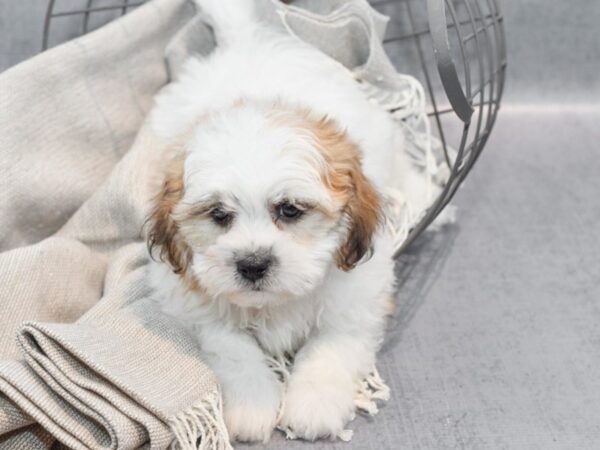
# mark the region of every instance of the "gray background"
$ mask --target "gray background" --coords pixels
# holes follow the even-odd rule
[[[500,116],[485,152],[454,201],[459,209],[458,222],[440,233],[424,235],[400,260],[397,271],[403,283],[398,296],[398,311],[393,319],[380,359],[380,371],[392,389],[392,398],[375,419],[358,418],[352,425],[356,434],[351,444],[290,442],[284,448],[329,449],[449,449],[600,449],[600,202],[600,0],[503,0],[509,55],[507,89]],[[45,0],[0,0],[0,71],[36,53],[40,47]],[[66,37],[75,33],[76,25],[67,23],[58,31]],[[285,446],[278,435],[266,448],[278,449]]]

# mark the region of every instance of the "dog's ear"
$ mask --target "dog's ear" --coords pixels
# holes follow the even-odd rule
[[[350,271],[372,248],[372,238],[379,224],[381,215],[381,204],[379,195],[362,171],[361,152],[357,145],[349,139],[345,132],[341,130],[333,120],[326,117],[311,124],[312,131],[320,144],[321,150],[327,162],[329,169],[323,180],[333,195],[345,203],[344,212],[348,220],[348,233],[346,239],[339,248],[336,257],[337,266],[344,271]]]
[[[338,250],[336,260],[338,267],[346,272],[353,269],[356,265],[368,252],[372,251],[372,239],[380,221],[380,199],[378,194],[364,174],[361,167],[360,161],[357,156],[346,177],[350,183],[350,190],[345,212],[349,220],[347,237]]]
[[[159,192],[155,198],[153,208],[147,222],[148,229],[147,236],[147,242],[150,253],[153,257],[158,254],[159,259],[169,264],[175,273],[184,273],[191,262],[192,252],[180,235],[179,226],[173,215],[174,208],[183,197],[184,191],[183,173],[184,169],[184,156],[178,156],[170,162],[166,172],[164,182]]]

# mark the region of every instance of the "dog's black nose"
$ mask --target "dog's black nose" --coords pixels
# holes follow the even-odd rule
[[[250,281],[254,282],[264,277],[267,273],[272,262],[272,258],[270,256],[258,254],[252,254],[241,259],[236,262],[237,272],[244,278]]]

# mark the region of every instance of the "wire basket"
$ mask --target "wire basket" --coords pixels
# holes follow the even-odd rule
[[[384,44],[387,53],[399,72],[413,75],[423,83],[431,110],[427,112],[434,124],[433,134],[439,139],[450,174],[449,178],[442,192],[411,232],[397,252],[396,257],[425,230],[450,201],[480,155],[493,127],[499,108],[504,86],[506,66],[506,50],[502,16],[497,0],[372,0],[371,5],[391,18]],[[457,150],[455,157],[451,149]]]
[[[433,133],[440,143],[450,175],[442,192],[409,234],[397,252],[396,257],[425,230],[450,201],[478,158],[492,130],[499,108],[505,80],[506,54],[503,18],[496,0],[370,0],[373,7],[390,18],[384,45],[387,53],[399,72],[412,75],[424,83]],[[42,49],[46,49],[50,46],[88,32],[143,4],[146,0],[77,0],[49,0],[45,19]],[[69,26],[56,27],[58,20],[69,20]]]

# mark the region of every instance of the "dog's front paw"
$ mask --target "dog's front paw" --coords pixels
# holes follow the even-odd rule
[[[269,370],[268,373],[256,374],[239,379],[239,383],[224,388],[224,418],[231,440],[242,442],[267,442],[275,428],[281,400],[281,385]]]
[[[335,438],[340,436],[346,424],[352,419],[355,410],[354,403],[354,393],[353,384],[349,380],[345,382],[329,378],[299,374],[298,376],[292,375],[285,397],[284,410],[279,426],[285,430],[291,431],[294,436],[302,439],[313,440],[320,438]]]

